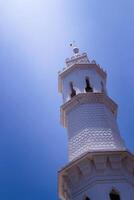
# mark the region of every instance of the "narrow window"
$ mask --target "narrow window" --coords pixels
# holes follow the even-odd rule
[[[71,98],[76,95],[76,92],[74,88],[73,89],[73,84],[74,83],[70,82],[70,86],[71,92],[70,96]]]
[[[84,200],[90,200],[90,198],[89,197],[85,197]]]
[[[90,84],[89,78],[87,76],[85,80],[86,81],[86,85],[85,90],[87,92],[93,92],[93,90]]]
[[[120,195],[118,194],[119,193],[114,190],[112,190],[109,195],[110,196],[110,200],[120,200]]]
[[[101,82],[101,91],[103,94],[105,90],[104,89],[104,85],[102,81]]]

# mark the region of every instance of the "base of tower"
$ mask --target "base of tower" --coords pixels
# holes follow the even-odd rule
[[[120,193],[121,199],[130,200],[133,198],[134,194],[134,155],[127,151],[106,151],[100,152],[89,152],[84,155],[76,160],[71,162],[59,171],[59,198],[66,200],[73,200],[71,199],[83,200],[84,196],[89,196],[91,200],[93,199],[104,200],[110,199],[109,194],[112,189],[116,190]]]

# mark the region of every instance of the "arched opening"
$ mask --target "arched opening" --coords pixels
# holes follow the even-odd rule
[[[85,200],[92,200],[90,198],[86,196],[84,199]]]
[[[87,92],[93,92],[93,90],[90,84],[89,78],[87,76],[85,80],[86,81],[86,85],[85,90]]]
[[[103,94],[105,90],[104,89],[104,85],[102,81],[101,82],[101,91]]]
[[[71,92],[70,96],[71,98],[75,96],[76,95],[76,91],[73,87],[73,83],[71,82],[70,81],[70,86]]]
[[[120,196],[118,192],[113,189],[110,193],[109,196],[110,196],[110,200],[120,200]]]

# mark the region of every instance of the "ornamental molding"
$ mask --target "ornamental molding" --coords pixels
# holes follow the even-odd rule
[[[70,58],[72,59],[67,58],[65,61],[67,67],[72,66],[74,64],[86,63],[84,64],[89,63],[90,63],[90,62],[86,53],[81,54],[77,53],[79,54],[75,54],[75,55]],[[95,63],[95,61],[92,62]]]
[[[79,69],[83,70],[88,69],[94,69],[105,81],[107,76],[107,75],[105,71],[97,64],[95,62],[91,63],[82,62],[80,63],[75,63],[64,68],[62,72],[59,72],[58,77],[58,88],[59,92],[62,92],[62,81],[69,73],[75,69]]]
[[[112,183],[117,182],[127,182],[134,186],[134,155],[128,151],[106,151],[100,152],[89,152],[85,154],[76,160],[71,162],[59,171],[59,196],[64,199],[67,194],[71,197],[85,190],[84,188],[88,188],[96,184],[97,183],[101,184],[106,183],[112,181]],[[66,175],[66,179],[64,178]],[[67,191],[68,193],[65,192]]]
[[[96,103],[105,104],[106,107],[112,112],[115,117],[116,117],[117,113],[117,109],[118,107],[116,103],[104,93],[94,93],[90,92],[88,93],[80,93],[75,96],[67,102],[63,104],[60,108],[60,118],[61,124],[65,127],[67,127],[67,114],[73,109],[77,106],[81,104],[91,104]]]

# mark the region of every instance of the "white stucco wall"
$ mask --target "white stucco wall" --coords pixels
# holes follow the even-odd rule
[[[124,142],[121,137],[119,131],[116,120],[116,115],[117,107],[115,103],[111,103],[113,100],[101,101],[96,101],[96,97],[94,97],[93,101],[89,101],[91,96],[87,97],[88,101],[84,100],[79,100],[83,97],[77,98],[79,95],[70,101],[70,95],[71,91],[70,86],[71,81],[76,92],[76,94],[81,93],[82,97],[85,91],[86,83],[85,78],[89,76],[90,83],[94,93],[98,93],[102,92],[102,87],[101,82],[103,82],[104,95],[107,94],[106,87],[106,76],[102,77],[100,71],[94,69],[89,67],[85,68],[80,68],[79,66],[75,66],[75,68],[67,72],[65,70],[64,74],[60,73],[59,84],[59,91],[62,92],[63,99],[62,114],[63,125],[67,127],[68,137],[68,145],[69,161],[72,161],[61,170],[59,174],[59,190],[60,198],[64,200],[83,200],[86,195],[92,200],[110,200],[109,194],[113,188],[120,193],[121,200],[134,200],[134,160],[132,155],[125,153],[126,149]],[[83,65],[86,62],[82,60]],[[99,100],[102,98],[98,96]]]

